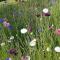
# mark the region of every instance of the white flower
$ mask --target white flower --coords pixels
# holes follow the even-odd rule
[[[14,39],[14,36],[12,36],[11,35],[10,40]]]
[[[48,46],[46,50],[49,52],[50,50],[50,48]]]
[[[58,46],[53,49],[57,52],[60,52],[60,47]]]
[[[21,33],[24,34],[28,31],[26,30],[28,29],[24,28],[22,30],[21,28]]]
[[[46,8],[44,8],[43,11],[43,13],[48,13],[50,11]]]
[[[22,55],[21,60],[30,60],[30,56],[26,55],[27,56],[23,56]]]
[[[1,46],[4,46],[5,44],[6,43],[1,43]]]
[[[34,39],[30,42],[30,46],[35,46],[36,44],[36,39]]]
[[[26,56],[27,60],[30,60],[30,56]]]
[[[11,43],[10,39],[8,42],[9,43]]]

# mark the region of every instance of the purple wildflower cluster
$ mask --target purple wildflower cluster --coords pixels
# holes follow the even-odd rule
[[[8,51],[8,53],[12,55],[17,55],[18,53],[16,49],[13,48]]]
[[[13,27],[10,23],[6,21],[2,18],[0,18],[0,23],[2,23],[4,27],[6,27],[11,30],[13,29]]]

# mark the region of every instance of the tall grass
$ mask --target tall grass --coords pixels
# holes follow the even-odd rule
[[[21,56],[21,55],[26,54],[30,55],[31,59],[32,60],[59,60],[60,54],[60,53],[56,53],[54,50],[54,47],[58,45],[60,45],[60,36],[56,36],[54,33],[54,32],[56,28],[60,28],[60,7],[59,7],[60,5],[59,0],[58,1],[55,5],[51,6],[50,7],[50,3],[48,4],[47,5],[48,1],[49,0],[43,0],[45,1],[41,0],[32,0],[25,2],[20,2],[15,4],[11,4],[5,3],[7,4],[2,4],[0,7],[0,18],[7,18],[8,22],[10,22],[10,23],[13,27],[15,29],[11,30],[10,30],[6,28],[1,24],[0,23],[0,27],[2,27],[1,31],[0,29],[0,34],[1,38],[0,39],[0,43],[5,42],[6,44],[6,45],[2,47],[0,45],[0,60],[4,60],[8,57],[12,57],[12,60],[20,60]],[[36,14],[41,13],[43,8],[45,8],[45,7],[49,8],[51,15],[50,17],[43,17],[45,16],[36,17]],[[32,26],[32,34],[33,32],[32,36],[31,33],[27,33],[23,35],[24,34],[21,34],[20,30],[23,28],[27,28],[29,24],[30,25]],[[7,53],[7,50],[11,48],[16,48],[18,52],[18,55],[16,56],[12,56]],[[30,48],[29,43],[32,39],[36,38],[37,40],[36,45],[35,47],[31,47]],[[15,37],[14,40],[13,39],[11,43],[6,42],[8,41],[10,36],[14,36]],[[54,30],[48,30],[48,27],[51,23],[51,26],[53,23],[54,27]],[[41,32],[37,32],[38,27],[39,29],[43,28],[43,31]],[[48,52],[46,51],[47,47],[50,47],[51,51]]]

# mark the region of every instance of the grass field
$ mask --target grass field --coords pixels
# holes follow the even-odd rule
[[[50,1],[46,0],[30,0],[23,2],[19,2],[19,3],[17,2],[13,4],[6,3],[2,4],[0,4],[0,18],[2,18],[6,21],[10,23],[12,25],[12,29],[7,29],[9,28],[4,27],[3,23],[0,23],[0,60],[6,60],[6,58],[11,57],[12,59],[13,60],[21,60],[21,56],[25,54],[26,55],[30,56],[30,60],[60,60],[60,52],[55,52],[54,49],[56,46],[60,46],[60,36],[59,36],[55,34],[54,33],[55,30],[60,28],[60,1],[58,0],[55,4],[51,4]],[[51,14],[50,16],[43,16],[41,15],[42,11],[44,8],[48,8]],[[18,54],[16,56],[12,55],[7,52],[9,49],[10,49],[13,48],[17,49]],[[32,31],[30,31],[25,34],[21,34],[20,30],[23,28],[28,28],[30,29],[31,27]],[[36,45],[33,47],[32,47],[29,45],[30,41],[34,40],[32,39],[36,39]],[[51,30],[48,29],[49,25],[53,25],[53,29]],[[13,37],[15,38],[10,40],[10,37],[13,36],[15,36]],[[40,14],[39,18],[38,16],[37,18],[36,14]],[[1,47],[1,43],[6,43],[2,46]],[[7,42],[10,41],[12,42]]]

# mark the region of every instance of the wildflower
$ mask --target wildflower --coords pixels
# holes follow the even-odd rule
[[[43,13],[48,13],[50,11],[46,8],[44,8],[43,11]]]
[[[5,21],[4,20],[3,25],[6,26],[7,22]]]
[[[14,36],[12,36],[11,35],[10,40],[13,40],[14,38]]]
[[[6,25],[7,27],[10,26],[10,23],[7,23]]]
[[[50,16],[49,10],[46,8],[44,8],[43,11],[43,16]]]
[[[5,45],[5,41],[4,43],[1,43],[1,46],[4,46]]]
[[[60,47],[58,46],[54,48],[55,52],[60,52]]]
[[[27,60],[30,60],[30,56],[26,56]]]
[[[5,21],[3,23],[4,27],[6,27],[10,26],[10,23],[9,23]]]
[[[19,53],[16,51],[17,50],[13,48],[9,50],[8,53],[12,55],[17,55]]]
[[[50,50],[50,48],[48,46],[46,50],[49,52]]]
[[[55,25],[51,24],[53,25],[48,27],[49,30],[53,29],[53,26]]]
[[[60,35],[60,29],[56,29],[55,32],[56,35]]]
[[[28,31],[26,30],[28,29],[24,28],[22,30],[21,28],[21,33],[24,34]]]
[[[0,23],[3,23],[4,20],[1,18],[0,19]]]
[[[21,60],[30,60],[30,56],[23,56],[22,55]]]
[[[13,30],[13,26],[9,25],[8,28],[9,30]]]
[[[50,16],[50,13],[45,13],[44,16]]]
[[[30,46],[32,46],[32,47],[36,45],[36,39],[34,39],[30,42]]]
[[[11,58],[7,58],[6,60],[13,60]]]

